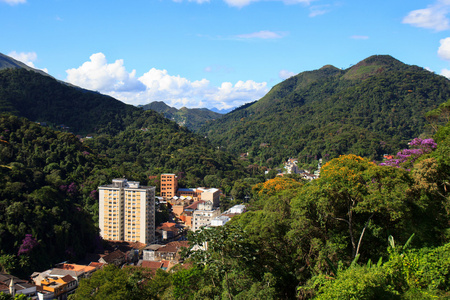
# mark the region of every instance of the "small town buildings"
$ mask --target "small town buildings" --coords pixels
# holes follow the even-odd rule
[[[151,266],[146,262],[150,261],[155,262],[161,262],[168,261],[173,264],[178,263],[180,256],[180,251],[184,248],[189,248],[189,241],[173,241],[175,242],[170,242],[165,245],[161,245],[155,244],[149,246],[144,249],[143,254],[143,261],[141,266],[145,267],[146,265]],[[152,266],[156,266],[154,263]]]
[[[246,208],[245,205],[241,204],[240,205],[236,205],[230,208],[227,212],[231,214],[240,214],[244,213]]]
[[[78,285],[77,280],[70,276],[71,275],[67,275],[63,277],[49,277],[45,278],[39,282],[35,283],[41,287],[43,291],[47,291],[51,294],[53,294],[52,299],[63,300],[67,299],[68,295],[74,293]]]
[[[300,171],[297,165],[298,162],[297,159],[293,159],[291,158],[287,160],[288,161],[284,163],[284,167],[286,171],[284,172],[287,174],[299,174],[300,172]]]
[[[100,258],[98,262],[105,264],[113,264],[117,266],[121,266],[127,262],[127,255],[121,251],[120,250],[116,250]]]
[[[133,242],[137,241],[146,244],[151,243],[155,237],[155,187],[140,186],[139,182],[131,181],[128,182],[127,179],[113,179],[112,184],[99,187],[99,220],[100,234],[104,239],[116,241],[126,241]]]
[[[230,217],[225,215],[221,215],[211,220],[211,222],[210,226],[212,227],[216,227],[225,225],[231,219]]]
[[[172,222],[165,222],[156,228],[156,236],[162,240],[162,241],[166,241],[171,239],[177,236],[181,231],[181,230],[177,224]]]
[[[163,245],[157,244],[153,244],[148,246],[143,250],[143,261],[157,261],[159,260],[156,255],[156,251],[160,248],[165,246]]]
[[[17,277],[0,271],[0,293],[2,292],[6,294],[9,294],[13,296],[23,294],[28,297],[37,297],[37,289],[36,285],[28,283],[26,280],[20,279]]]
[[[192,230],[195,231],[199,230],[202,227],[209,226],[211,223],[212,219],[220,215],[220,209],[218,208],[213,207],[213,203],[210,201],[206,201],[208,202],[199,203],[197,208],[199,208],[193,212],[192,223]]]

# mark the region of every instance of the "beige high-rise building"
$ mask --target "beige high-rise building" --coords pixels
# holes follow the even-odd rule
[[[128,182],[127,179],[113,179],[112,184],[99,187],[99,220],[100,234],[104,239],[109,240],[135,242],[136,241],[147,244],[153,242],[155,237],[155,187],[140,186],[139,182],[131,181]]]

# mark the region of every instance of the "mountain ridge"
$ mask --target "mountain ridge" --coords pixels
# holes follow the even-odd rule
[[[210,110],[206,108],[189,108],[183,107],[179,109],[174,108],[169,106],[162,101],[155,101],[148,104],[139,106],[143,109],[147,110],[151,109],[163,114],[167,118],[176,122],[181,126],[184,126],[193,131],[197,130],[203,125],[207,122],[210,121],[221,118],[223,115],[219,113]]]
[[[450,80],[416,66],[407,65],[388,55],[374,55],[363,60],[347,69],[343,70],[327,65],[317,70],[303,72],[284,81],[275,86],[261,99],[242,108],[237,109],[218,120],[208,123],[200,129],[199,133],[206,136],[213,142],[235,153],[249,152],[258,161],[270,161],[274,164],[280,163],[288,157],[301,157],[305,163],[321,157],[335,157],[341,154],[353,153],[379,160],[383,154],[405,146],[407,141],[426,132],[426,123],[423,114],[450,98]],[[271,145],[263,148],[259,145]]]

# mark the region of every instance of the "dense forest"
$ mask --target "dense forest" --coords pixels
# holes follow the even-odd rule
[[[96,190],[98,185],[106,183],[109,178],[121,175],[109,168],[109,163],[94,153],[80,142],[73,134],[57,132],[24,119],[5,115],[0,117],[0,263],[3,269],[28,277],[34,270],[41,270],[58,261],[78,258],[94,247],[98,234],[95,215],[98,210],[98,203]]]
[[[145,105],[141,106],[143,110],[153,110],[158,112],[162,114],[167,118],[174,121],[178,124],[187,128],[192,131],[196,131],[208,121],[210,121],[221,118],[223,115],[219,113],[209,110],[205,108],[190,108],[183,107],[179,109],[174,108],[167,105],[161,101],[156,101]]]
[[[101,134],[82,143],[77,137],[70,133],[57,131],[39,125],[26,119],[6,114],[0,116],[0,220],[0,268],[28,277],[33,271],[42,270],[59,261],[79,259],[98,244],[98,186],[110,183],[113,178],[125,177],[131,180],[138,180],[144,185],[160,185],[148,179],[150,175],[158,175],[163,172],[176,172],[179,176],[181,186],[192,187],[200,186],[225,187],[228,191],[232,190],[234,182],[248,176],[250,172],[228,154],[209,145],[205,139],[199,138],[184,128],[152,111],[143,112],[138,111],[130,115],[135,118],[131,125],[117,135]],[[30,243],[35,246],[21,254],[20,249]]]
[[[152,273],[144,269],[108,267],[94,274],[91,279],[82,281],[73,299],[103,299],[113,290],[118,292],[118,299],[353,299],[448,299],[450,295],[450,242],[449,238],[450,188],[450,122],[435,134],[433,139],[413,139],[408,148],[398,151],[392,159],[379,163],[351,154],[332,159],[323,166],[320,178],[310,182],[299,181],[292,178],[279,177],[254,185],[252,191],[252,198],[247,212],[234,218],[223,227],[208,228],[191,234],[189,238],[191,247],[185,250],[185,263],[167,272],[162,270]],[[206,241],[209,248],[199,251],[194,245],[203,245]],[[441,110],[448,114],[449,101]]]
[[[111,97],[65,84],[51,77],[42,75],[33,71],[18,68],[0,70],[0,112],[8,112],[36,122],[43,122],[55,128],[61,125],[67,126],[72,133],[85,135],[106,132],[110,134],[116,134],[126,127],[127,116],[140,109],[122,102]]]
[[[146,185],[157,184],[148,177],[166,172],[176,173],[183,187],[201,186],[218,187],[237,201],[249,200],[246,213],[235,217],[223,227],[206,229],[189,234],[190,247],[183,252],[184,263],[167,272],[159,269],[156,273],[132,267],[120,269],[109,265],[81,282],[74,299],[146,299],[450,299],[450,108],[448,80],[417,67],[405,65],[387,56],[378,56],[367,59],[345,71],[329,66],[292,77],[274,88],[261,100],[244,106],[203,128],[210,139],[194,133],[152,110],[145,111],[93,92],[65,85],[53,79],[22,69],[0,69],[0,269],[25,278],[35,271],[43,271],[54,263],[67,260],[76,261],[101,243],[98,234],[98,186],[123,176]],[[317,158],[326,158],[319,179],[309,182],[293,176],[277,177],[265,181],[263,165],[276,165],[290,156],[309,162]],[[53,130],[63,123],[75,133],[93,133],[93,138],[81,140],[72,133]],[[252,163],[225,152],[225,148],[236,152],[249,152]],[[208,244],[207,250],[198,250],[194,245]],[[381,160],[384,153],[393,155],[391,159]],[[232,204],[222,199],[224,208]],[[34,122],[47,122],[48,128]]]
[[[237,109],[218,120],[210,122],[199,130],[202,135],[206,135],[212,142],[236,154],[248,152],[250,159],[262,165],[276,166],[289,157],[298,158],[301,163],[309,163],[320,158],[327,159],[350,153],[374,159],[381,159],[383,154],[392,152],[401,147],[405,146],[408,141],[424,133],[430,133],[424,114],[450,98],[450,81],[444,77],[432,73],[419,67],[406,65],[389,56],[373,56],[345,70],[329,66],[313,71],[304,72],[292,77],[273,87],[271,91],[260,100]]]

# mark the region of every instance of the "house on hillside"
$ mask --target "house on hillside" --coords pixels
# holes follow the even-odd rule
[[[36,285],[28,283],[26,280],[20,279],[17,277],[4,272],[0,272],[0,293],[8,294],[13,296],[23,294],[28,297],[37,297],[37,289]]]

